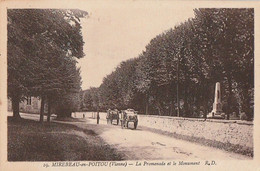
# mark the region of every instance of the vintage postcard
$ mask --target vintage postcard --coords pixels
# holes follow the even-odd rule
[[[259,32],[260,3],[251,1],[148,1],[142,0],[80,1],[31,1],[1,1],[0,79],[1,145],[0,155],[1,159],[0,170],[151,170],[260,170],[259,135],[260,128],[259,107]]]

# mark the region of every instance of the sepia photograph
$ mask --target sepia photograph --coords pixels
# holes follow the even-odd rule
[[[6,104],[4,116],[6,123],[6,162],[41,162],[41,168],[48,167],[56,168],[70,166],[85,168],[95,167],[134,168],[139,166],[155,167],[163,166],[173,170],[173,165],[184,166],[217,166],[219,161],[253,162],[256,154],[254,139],[256,132],[254,127],[256,101],[255,86],[255,72],[256,10],[253,6],[211,6],[169,3],[157,1],[116,1],[112,3],[93,2],[82,5],[59,7],[26,7],[6,6],[6,24],[1,26],[6,28],[6,55],[1,52],[1,60],[5,60],[6,73],[5,77],[6,83],[5,96],[1,98],[0,104]]]

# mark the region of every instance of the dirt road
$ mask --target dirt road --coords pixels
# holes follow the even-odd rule
[[[219,149],[208,147],[177,139],[164,135],[162,135],[148,131],[144,129],[138,128],[136,130],[132,129],[123,129],[119,126],[115,125],[107,125],[106,120],[101,120],[99,125],[96,124],[96,119],[85,117],[86,122],[74,122],[70,123],[66,122],[63,123],[74,124],[84,129],[92,130],[96,133],[108,144],[126,157],[123,158],[126,160],[171,160],[169,159],[188,160],[196,159],[201,160],[218,160],[216,159],[225,160],[234,160],[238,159],[245,160],[249,160],[253,158],[230,152],[223,151]],[[133,129],[133,125],[130,124],[129,127]],[[24,114],[23,117],[27,117]],[[32,116],[29,117],[32,119]]]
[[[93,130],[111,146],[117,149],[117,151],[124,154],[127,160],[147,160],[178,159],[180,160],[199,159],[203,160],[214,159],[214,160],[219,159],[223,160],[230,159],[243,159],[241,160],[252,159],[249,157],[224,151],[214,148],[203,146],[185,141],[172,138],[168,136],[162,135],[148,131],[138,128],[136,130],[132,129],[123,129],[119,126],[115,125],[107,125],[106,121],[100,119],[100,123],[98,126],[95,119],[87,118],[87,123],[77,123],[77,125],[84,128]],[[130,124],[129,127],[133,129],[133,125]]]

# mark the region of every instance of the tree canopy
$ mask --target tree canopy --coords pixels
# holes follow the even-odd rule
[[[83,48],[84,44],[81,31],[80,19],[86,16],[87,12],[79,10],[74,10],[38,9],[8,9],[8,91],[8,95],[12,100],[14,112],[14,116],[19,116],[19,101],[22,100],[25,95],[30,95],[42,98],[43,106],[45,98],[49,102],[60,101],[63,103],[65,99],[80,91],[81,82],[80,71],[76,66],[76,59],[84,57]]]
[[[99,88],[100,89],[101,107],[106,108],[126,108],[131,107],[143,113],[165,115],[177,115],[178,101],[179,96],[180,110],[180,116],[193,117],[199,117],[203,112],[205,116],[211,110],[214,96],[214,89],[216,82],[221,82],[222,92],[223,109],[228,115],[234,112],[238,113],[245,112],[250,120],[253,116],[254,67],[254,9],[226,8],[194,9],[195,17],[191,18],[175,27],[166,31],[155,37],[147,44],[145,51],[141,53],[138,57],[122,62],[111,74],[104,78],[103,82]]]

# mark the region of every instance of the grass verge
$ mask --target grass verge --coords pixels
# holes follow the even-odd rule
[[[47,124],[47,122],[42,124],[38,122],[30,120],[22,119],[18,120],[14,120],[12,117],[8,117],[8,161],[80,161],[84,160],[99,161],[106,161],[122,160],[122,156],[119,154],[112,148],[108,145],[98,136],[92,131],[79,128],[77,126],[73,125],[52,122]]]

